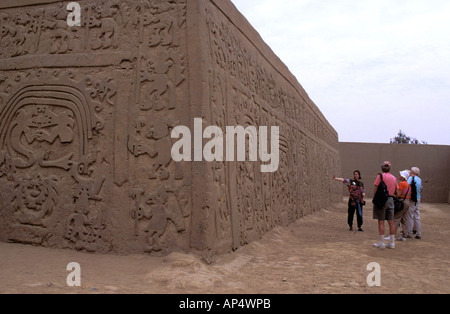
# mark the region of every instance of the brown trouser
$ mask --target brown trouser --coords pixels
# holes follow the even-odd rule
[[[394,222],[396,234],[396,238],[398,238],[398,236],[397,232],[399,228],[400,224],[402,224],[402,226],[403,232],[405,236],[409,234],[407,219],[408,218],[407,216],[410,205],[410,201],[411,200],[407,199],[403,201],[404,203],[404,207],[401,211],[394,214]]]

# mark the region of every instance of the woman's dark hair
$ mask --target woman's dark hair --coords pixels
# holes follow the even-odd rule
[[[357,172],[359,176],[359,179],[362,180],[361,174],[359,170],[355,170],[353,173]]]

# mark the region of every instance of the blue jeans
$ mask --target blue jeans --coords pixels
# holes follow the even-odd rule
[[[361,205],[359,201],[356,201],[356,206],[352,205],[352,203],[351,199],[349,199],[348,206],[348,226],[352,228],[353,226],[354,214],[356,210],[358,228],[361,228],[363,224],[363,209],[362,211],[363,206]]]

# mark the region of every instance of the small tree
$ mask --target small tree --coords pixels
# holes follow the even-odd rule
[[[392,144],[415,144],[417,145],[422,144],[426,144],[428,143],[424,141],[420,141],[415,138],[412,138],[408,136],[400,130],[397,136],[392,139],[391,137],[390,142]]]

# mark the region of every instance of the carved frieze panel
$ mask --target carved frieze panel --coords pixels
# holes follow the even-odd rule
[[[97,153],[101,146],[98,142],[104,132],[110,128],[110,120],[107,114],[112,110],[116,97],[116,87],[113,80],[106,81],[102,78],[78,73],[71,70],[32,70],[18,72],[13,76],[3,74],[5,78],[0,86],[0,96],[2,103],[0,110],[0,165],[2,172],[0,179],[3,184],[13,186],[14,192],[10,205],[3,199],[2,204],[14,215],[5,215],[11,219],[10,241],[74,247],[79,249],[98,250],[106,244],[99,242],[102,226],[102,208],[95,203],[102,200],[101,191],[108,172],[107,160],[99,156],[108,156],[107,152]],[[56,237],[57,232],[65,237]]]
[[[189,166],[172,162],[170,152],[172,144],[170,133],[175,125],[186,119],[187,99],[186,23],[186,1],[141,0],[137,1],[97,0],[80,0],[80,25],[72,26],[67,23],[67,2],[62,2],[1,9],[0,16],[0,181],[2,191],[11,191],[0,198],[2,213],[7,221],[0,233],[1,240],[29,243],[91,251],[159,251],[175,245],[189,247],[182,234],[188,229],[191,210]]]

